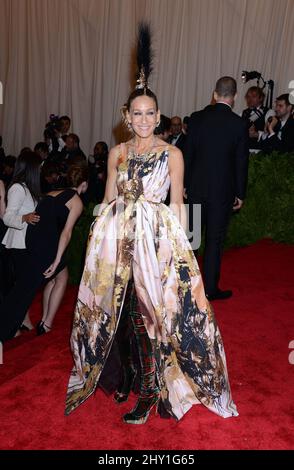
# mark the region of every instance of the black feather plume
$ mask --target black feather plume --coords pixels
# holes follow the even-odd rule
[[[149,24],[144,22],[140,22],[138,27],[137,50],[137,61],[138,71],[137,78],[140,78],[140,73],[143,69],[145,75],[146,85],[148,84],[148,79],[153,69],[152,66],[153,52],[151,46],[151,29]]]

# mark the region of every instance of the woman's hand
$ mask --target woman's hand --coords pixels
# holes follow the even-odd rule
[[[22,221],[28,223],[26,224],[30,224],[34,225],[39,222],[40,218],[40,216],[35,213],[37,212],[31,212],[33,213],[29,213],[22,216]]]
[[[55,260],[43,274],[45,278],[50,278],[55,272],[59,263]]]

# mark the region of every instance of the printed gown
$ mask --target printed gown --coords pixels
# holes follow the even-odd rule
[[[130,151],[119,165],[117,181],[118,195],[95,220],[90,231],[85,264],[76,306],[71,341],[74,363],[69,382],[66,401],[66,415],[87,399],[95,390],[111,349],[124,303],[128,282],[132,276],[144,323],[155,352],[157,376],[163,406],[170,415],[179,420],[195,404],[201,403],[212,411],[225,418],[238,415],[236,407],[232,400],[222,339],[212,308],[206,297],[198,265],[184,230],[171,209],[161,202],[166,198],[170,184],[168,165],[169,147],[163,151],[139,155]]]

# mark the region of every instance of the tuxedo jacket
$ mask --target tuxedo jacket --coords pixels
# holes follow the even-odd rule
[[[181,133],[175,145],[178,148],[184,153],[185,146],[186,140],[186,135],[183,133]],[[173,139],[173,138],[171,135],[169,138],[169,143],[171,143]]]
[[[193,203],[208,201],[212,202],[231,203],[236,196],[241,199],[245,199],[248,171],[248,135],[246,122],[241,117],[234,113],[227,104],[217,103],[191,115],[185,149],[185,185],[189,199]]]
[[[279,132],[272,136],[260,141],[261,144],[260,147],[263,151],[269,153],[273,151],[277,151],[286,153],[287,152],[294,152],[294,120],[292,116],[290,116],[280,131],[280,139],[278,136]],[[275,126],[274,131],[278,129],[279,123]]]

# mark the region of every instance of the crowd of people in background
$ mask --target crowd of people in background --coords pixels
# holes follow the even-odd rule
[[[241,117],[246,123],[248,127],[248,144],[249,150],[254,152],[259,151],[266,153],[270,153],[274,151],[285,153],[294,151],[294,105],[290,102],[288,93],[279,95],[276,99],[274,109],[270,109],[264,105],[265,95],[262,89],[257,86],[252,86],[247,91],[245,97],[247,108],[243,110]],[[171,118],[161,114],[161,122],[156,132],[162,139],[173,145],[176,145],[182,152],[185,158],[185,145],[190,117],[186,115],[182,120],[178,115]],[[213,106],[215,103],[213,98],[208,107]]]
[[[60,117],[51,115],[50,120],[46,125],[42,141],[36,143],[33,149],[26,147],[22,149],[17,157],[5,153],[0,136],[0,296],[0,307],[8,308],[7,299],[11,302],[15,292],[28,293],[29,289],[26,284],[28,269],[36,270],[27,246],[27,234],[32,232],[32,228],[39,225],[41,220],[47,216],[43,209],[47,194],[51,198],[64,194],[60,199],[62,207],[66,206],[66,212],[63,216],[62,228],[54,236],[54,249],[57,255],[60,239],[66,238],[53,272],[47,272],[47,277],[50,281],[44,291],[44,304],[47,309],[37,329],[38,335],[50,331],[54,317],[63,295],[67,280],[66,264],[63,260],[64,251],[69,242],[72,229],[82,210],[80,199],[85,206],[91,202],[98,204],[103,200],[107,175],[108,144],[100,140],[94,145],[93,154],[87,157],[80,145],[80,139],[77,134],[70,132],[71,118],[65,115]],[[248,146],[252,151],[269,153],[273,151],[286,152],[294,152],[294,129],[293,106],[289,99],[289,94],[282,94],[276,98],[274,109],[268,109],[264,104],[264,94],[262,89],[256,86],[248,88],[245,98],[248,107],[241,113],[248,130]],[[160,122],[154,133],[168,143],[179,148],[186,158],[187,138],[192,117],[185,116],[183,120],[178,116],[168,117],[161,113]],[[41,286],[46,277],[44,273],[50,268],[45,261],[38,267],[38,274],[33,287],[22,306],[17,305],[13,307],[22,318],[23,312],[28,309],[37,288]],[[59,285],[60,294],[51,310],[46,324],[51,292]],[[23,329],[32,329],[28,313],[22,323]],[[50,215],[57,220],[60,215],[56,207]],[[75,216],[71,219],[69,228],[67,224],[68,217],[73,209]],[[212,101],[205,109],[215,105]],[[63,231],[67,226],[67,236]],[[72,209],[75,203],[79,208]],[[12,329],[13,333],[17,335],[17,330]],[[28,267],[24,273],[23,265]]]
[[[41,192],[45,194],[54,189],[66,187],[66,171],[73,164],[83,163],[87,165],[89,170],[89,187],[83,201],[87,203],[91,201],[99,203],[103,198],[107,176],[108,144],[100,140],[94,144],[93,155],[86,156],[80,145],[80,139],[78,135],[70,132],[71,118],[65,115],[60,117],[51,115],[50,120],[46,125],[42,141],[36,143],[33,149],[25,147],[20,151],[20,155],[28,151],[34,151],[41,158]],[[273,151],[288,152],[294,151],[294,132],[293,105],[289,100],[289,94],[282,94],[276,98],[274,109],[270,109],[264,106],[265,95],[262,89],[257,86],[252,86],[247,91],[245,98],[248,107],[242,111],[242,118],[246,121],[248,128],[248,135],[249,149],[262,151],[268,153]],[[170,144],[174,145],[180,149],[185,157],[185,145],[190,117],[186,115],[183,119],[178,116],[168,117],[161,113],[160,123],[155,132],[158,136]],[[2,136],[0,136],[0,179],[7,190],[12,178],[17,157],[9,154],[6,155],[2,143]],[[214,105],[213,99],[208,106]]]
[[[263,105],[265,97],[263,90],[257,86],[249,87],[245,97],[247,104],[247,108],[242,112],[242,117],[246,122],[248,126],[249,140],[249,149],[261,150],[266,153],[270,153],[273,151],[277,151],[286,153],[294,151],[294,132],[293,105],[289,99],[289,94],[283,94],[277,97],[274,109],[270,109]]]

